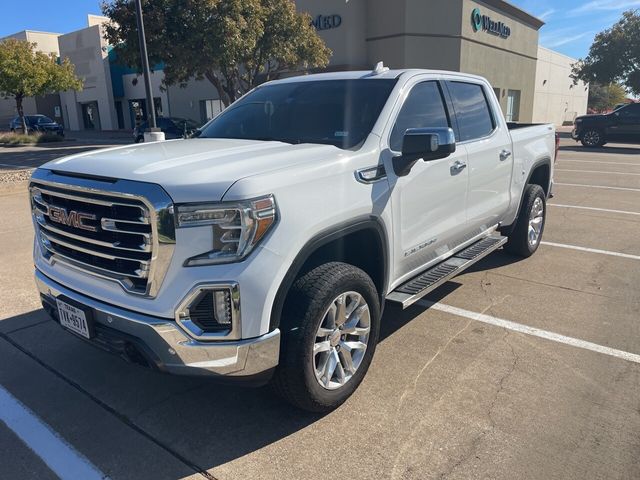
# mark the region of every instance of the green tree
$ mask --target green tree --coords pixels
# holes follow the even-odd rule
[[[607,85],[601,85],[597,83],[591,83],[589,86],[589,95],[588,104],[589,108],[599,111],[603,111],[611,109],[616,105],[624,102],[627,96],[625,89],[621,85],[614,83]]]
[[[595,82],[605,85],[613,82],[622,84],[635,94],[640,94],[640,14],[638,10],[631,10],[623,13],[622,19],[608,29],[596,35],[587,57],[574,65],[573,72],[574,79],[580,79],[586,82]]]
[[[178,84],[184,86],[190,78],[208,79],[217,90],[223,102],[226,106],[262,81],[276,78],[285,71],[323,67],[327,65],[331,52],[313,28],[310,15],[297,12],[292,0],[143,0],[144,21],[150,64],[164,64],[165,85]],[[129,66],[140,68],[139,49],[134,4],[129,0],[113,0],[102,4],[103,13],[112,20],[106,27],[106,39],[113,45],[117,45],[118,60]]]
[[[82,89],[82,81],[74,75],[74,67],[67,58],[59,62],[54,54],[48,55],[36,50],[37,44],[14,39],[8,39],[0,43],[0,95],[6,98],[13,97],[16,102],[16,108],[21,120],[23,134],[27,131],[22,102],[25,97],[38,96],[71,89],[78,90]]]

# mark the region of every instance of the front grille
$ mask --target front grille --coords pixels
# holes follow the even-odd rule
[[[93,275],[116,281],[128,292],[145,295],[149,294],[154,272],[154,260],[158,257],[155,250],[159,248],[156,212],[146,199],[132,195],[123,195],[113,192],[82,188],[72,184],[68,185],[57,183],[39,182],[33,178],[30,188],[32,210],[41,248],[46,258],[66,264]],[[72,183],[74,178],[66,178]]]

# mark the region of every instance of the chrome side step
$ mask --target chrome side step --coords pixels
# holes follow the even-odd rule
[[[500,247],[509,239],[498,234],[493,234],[476,242],[431,268],[408,281],[397,288],[385,298],[389,301],[401,304],[403,309],[408,307],[426,295]]]

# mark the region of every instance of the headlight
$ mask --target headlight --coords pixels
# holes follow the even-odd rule
[[[179,228],[211,225],[213,232],[213,241],[212,250],[190,258],[185,262],[185,266],[195,266],[234,262],[240,260],[248,255],[256,244],[263,238],[276,221],[276,214],[275,199],[271,194],[257,199],[237,202],[204,204],[185,204],[177,206],[177,222]]]

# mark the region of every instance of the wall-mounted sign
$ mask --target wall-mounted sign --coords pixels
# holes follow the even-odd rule
[[[342,21],[341,15],[319,15],[313,19],[311,24],[318,30],[325,30],[337,28],[341,25]]]
[[[472,11],[471,18],[472,26],[476,32],[481,30],[486,32],[492,34],[505,38],[509,37],[511,33],[511,28],[501,22],[494,21],[487,15],[481,15],[480,9],[476,8]]]

